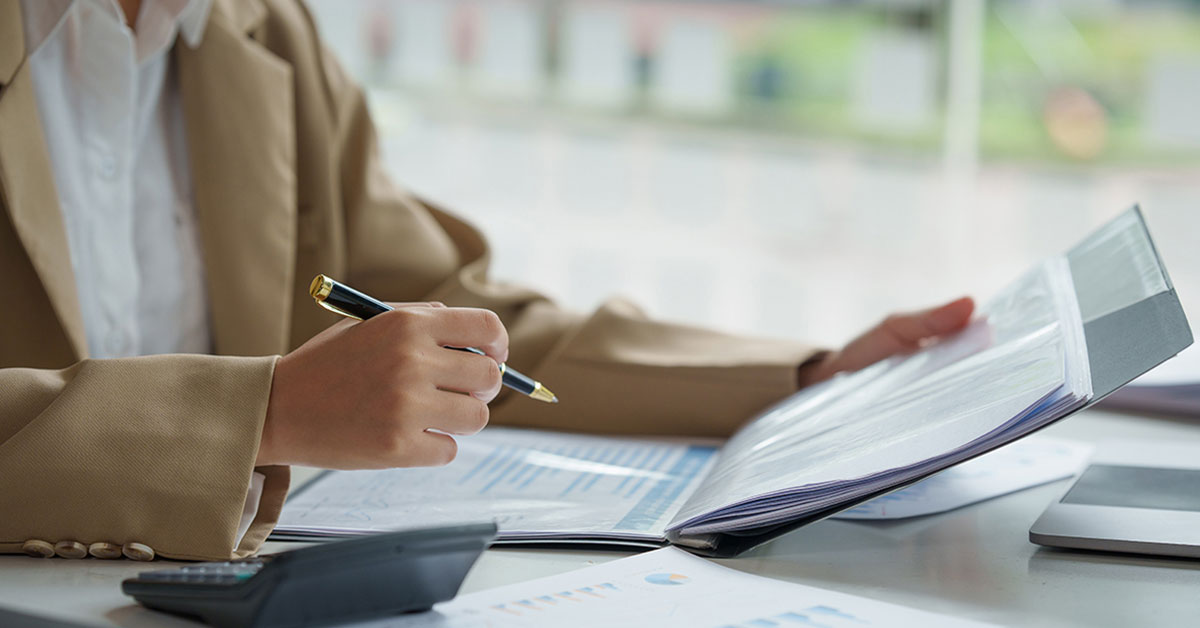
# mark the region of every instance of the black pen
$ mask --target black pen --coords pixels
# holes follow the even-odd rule
[[[364,320],[394,309],[385,303],[373,298],[322,274],[315,278],[310,287],[310,293],[319,305],[340,315],[355,319]],[[543,402],[558,403],[557,397],[539,382],[515,370],[500,364],[503,385]],[[485,355],[482,351],[469,347],[446,347],[453,349]]]

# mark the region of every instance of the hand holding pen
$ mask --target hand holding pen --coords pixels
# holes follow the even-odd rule
[[[488,403],[499,393],[502,377],[500,365],[508,356],[508,336],[497,314],[483,309],[436,307],[420,304],[393,304],[396,309],[363,321],[345,320],[329,327],[292,352],[276,360],[272,380],[260,383],[254,362],[247,361],[245,385],[269,390],[256,463],[260,465],[291,464],[344,469],[378,468],[445,464],[454,458],[458,448],[453,436],[473,434],[483,428],[489,419]],[[445,350],[446,346],[477,348],[487,355]]]
[[[338,282],[324,275],[318,275],[313,281],[310,287],[310,293],[319,305],[338,314],[360,320],[364,320],[395,309],[387,304]],[[500,367],[503,385],[529,396],[534,399],[550,403],[557,403],[557,397],[540,383],[508,367],[501,360]],[[485,352],[473,347],[446,346],[446,348],[469,352],[486,356]]]

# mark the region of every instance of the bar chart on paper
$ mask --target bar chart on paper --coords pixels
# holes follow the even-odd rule
[[[820,628],[836,628],[842,626],[869,626],[873,623],[830,606],[817,605],[797,611],[788,611],[767,617],[759,617],[736,624],[725,624],[719,628],[755,628],[790,627],[806,626]]]
[[[435,606],[431,612],[369,624],[372,628],[481,627],[532,627],[651,626],[699,628],[854,628],[868,626],[977,626],[981,624],[859,597],[758,576],[731,569],[676,548],[666,548],[563,574],[465,595]]]
[[[523,598],[494,603],[489,606],[490,610],[510,616],[526,616],[553,610],[561,605],[584,604],[592,600],[604,600],[620,593],[621,589],[611,582],[601,582],[569,589],[550,590]]]

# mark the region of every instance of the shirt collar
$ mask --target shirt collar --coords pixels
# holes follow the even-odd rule
[[[135,22],[139,30],[146,28],[177,28],[185,43],[194,49],[202,39],[212,5],[212,0],[143,0],[141,11]],[[33,54],[58,26],[71,8],[79,2],[90,2],[119,19],[122,14],[116,0],[20,0],[25,37],[26,53]]]
[[[195,48],[201,42],[211,9],[212,0],[186,0],[185,5],[179,13],[179,23],[180,33],[188,47]]]
[[[138,29],[148,28],[159,29],[164,33],[178,27],[178,32],[189,47],[195,48],[201,41],[213,0],[143,0],[141,12],[137,19]],[[114,4],[116,0],[100,0]]]

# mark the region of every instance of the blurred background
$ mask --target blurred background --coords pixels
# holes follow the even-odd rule
[[[1042,258],[1065,250],[1098,225],[1140,202],[1189,315],[1200,315],[1200,2],[1110,0],[914,0],[885,2],[529,0],[308,0],[322,34],[350,72],[367,86],[386,161],[396,181],[476,222],[492,240],[496,277],[535,286],[571,306],[585,310],[612,296],[630,297],[660,317],[741,332],[835,344],[847,340],[889,311],[919,307],[966,293],[985,298]]]

